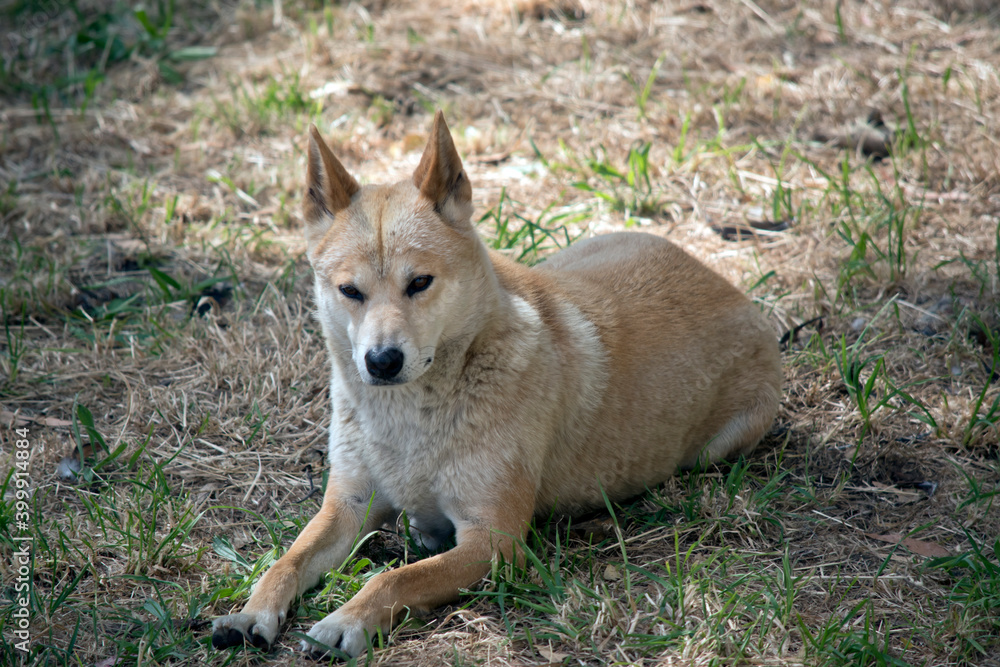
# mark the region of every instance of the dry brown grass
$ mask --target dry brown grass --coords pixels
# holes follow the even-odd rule
[[[433,613],[423,629],[404,628],[373,660],[379,664],[548,664],[671,664],[878,664],[879,652],[824,654],[803,636],[844,617],[836,637],[849,637],[869,619],[883,654],[913,664],[1000,664],[997,610],[952,600],[962,571],[927,568],[921,549],[968,553],[970,534],[988,551],[1000,534],[997,422],[970,430],[970,418],[984,386],[983,414],[1000,392],[989,368],[1000,322],[997,235],[1000,200],[998,13],[991,2],[721,2],[434,0],[255,9],[249,2],[181,3],[168,43],[219,47],[214,58],[175,65],[184,82],[166,82],[152,52],[115,65],[84,110],[80,85],[48,95],[48,119],[13,82],[41,83],[98,66],[87,52],[44,50],[79,27],[71,11],[51,11],[37,30],[20,13],[25,59],[9,55],[0,136],[0,225],[2,309],[10,338],[0,338],[0,471],[14,466],[14,426],[30,427],[38,535],[33,586],[49,602],[79,576],[65,602],[32,618],[33,642],[53,665],[72,642],[75,664],[224,663],[229,657],[206,648],[203,621],[240,603],[209,597],[234,582],[232,564],[212,547],[219,534],[249,561],[290,540],[313,511],[323,456],[328,397],[324,347],[309,314],[309,278],[297,216],[306,124],[317,121],[348,168],[368,182],[405,178],[415,166],[433,108],[445,109],[474,185],[477,212],[495,207],[504,190],[525,217],[590,207],[580,234],[623,227],[627,215],[573,182],[629,197],[636,191],[597,175],[591,157],[622,168],[629,150],[649,141],[652,213],[628,223],[669,236],[747,290],[771,313],[777,334],[820,316],[787,345],[785,397],[778,426],[731,495],[729,468],[676,479],[620,512],[628,562],[651,570],[682,557],[688,583],[679,592],[626,569],[614,529],[578,533],[541,525],[535,545],[552,559],[556,536],[576,559],[551,613],[499,606],[491,591],[541,586],[539,573],[497,575],[479,598]],[[893,399],[866,422],[834,359],[841,339],[855,345],[866,326],[864,355],[883,359],[885,377],[914,400]],[[125,449],[94,485],[65,481],[56,466],[76,448],[74,405],[88,406],[110,450]],[[853,249],[836,230],[867,232],[884,251],[890,216],[904,216],[903,263]],[[857,127],[873,108],[882,114],[893,155],[875,162],[856,151]],[[111,522],[158,517],[146,540],[111,536],[89,502],[104,508]],[[156,618],[143,602],[162,599],[180,647],[172,658],[163,635],[142,630]],[[286,629],[268,664],[302,663],[289,632],[309,627],[305,618]],[[365,548],[372,560],[408,557],[400,539],[388,534]],[[158,555],[139,548],[200,513],[192,529]],[[787,226],[728,240],[712,229],[763,220]],[[181,286],[163,300],[148,266],[172,277]],[[791,588],[788,614],[752,615]],[[914,551],[874,537],[915,533]],[[123,316],[100,318],[109,306],[136,294]],[[315,620],[329,600],[312,598],[299,612]],[[638,640],[679,628],[681,637],[654,645]],[[0,539],[5,588],[13,543]],[[135,478],[160,491],[137,493]],[[259,663],[238,653],[229,664]],[[759,640],[736,646],[750,629]],[[224,282],[187,289],[212,276]],[[877,379],[876,398],[892,389]]]

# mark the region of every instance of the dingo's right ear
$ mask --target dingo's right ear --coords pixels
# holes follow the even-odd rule
[[[308,151],[307,182],[307,191],[303,201],[303,217],[305,221],[307,242],[311,247],[329,227],[337,212],[348,207],[352,198],[360,188],[359,184],[346,170],[333,153],[314,124],[310,124],[310,143]]]

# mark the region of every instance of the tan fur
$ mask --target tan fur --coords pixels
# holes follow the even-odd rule
[[[392,185],[358,187],[313,128],[304,208],[318,309],[331,361],[330,478],[322,507],[288,551],[260,580],[243,612],[215,619],[213,644],[272,643],[292,601],[347,557],[356,538],[407,511],[415,537],[433,549],[454,530],[458,545],[449,551],[374,577],[352,600],[312,627],[310,638],[353,656],[364,651],[375,631],[387,631],[403,612],[445,604],[481,578],[499,553],[508,558],[534,513],[577,512],[637,494],[682,469],[752,450],[773,421],[780,397],[781,373],[777,342],[761,313],[739,291],[667,240],[639,233],[614,234],[581,241],[532,270],[486,250],[471,223],[471,188],[440,112],[414,179]],[[366,355],[390,347],[402,355],[397,376],[377,377]],[[417,277],[433,276],[426,290],[407,292]],[[346,285],[364,298],[349,298],[341,291]],[[325,648],[303,642],[303,648],[322,654]]]

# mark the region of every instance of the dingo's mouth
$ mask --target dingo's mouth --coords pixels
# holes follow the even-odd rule
[[[403,378],[383,379],[370,376],[362,377],[364,383],[370,386],[386,387],[399,386],[408,383],[408,380]]]

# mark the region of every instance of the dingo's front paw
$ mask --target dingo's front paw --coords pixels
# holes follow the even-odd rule
[[[367,651],[371,640],[376,636],[377,628],[369,625],[362,620],[349,613],[345,613],[342,609],[330,614],[314,625],[312,629],[308,632],[308,636],[327,647],[341,651],[349,657],[355,657]],[[316,658],[326,656],[329,651],[318,645],[302,640],[301,649]]]
[[[214,648],[218,649],[250,643],[257,648],[269,649],[276,637],[280,620],[277,615],[269,613],[237,613],[216,618],[213,622],[212,644]]]

